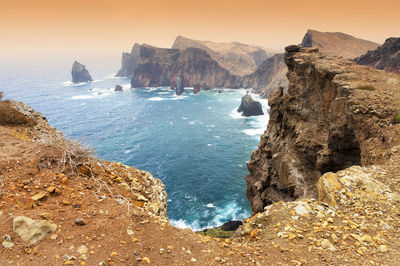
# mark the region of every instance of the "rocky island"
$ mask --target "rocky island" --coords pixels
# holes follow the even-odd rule
[[[241,103],[238,109],[237,108],[237,112],[242,113],[242,116],[248,117],[253,116],[264,115],[264,112],[263,112],[261,103],[252,99],[250,95],[246,94],[248,95],[243,96],[241,100]]]
[[[73,64],[71,72],[72,78],[72,82],[75,83],[89,82],[93,80],[91,76],[85,66],[76,61]]]

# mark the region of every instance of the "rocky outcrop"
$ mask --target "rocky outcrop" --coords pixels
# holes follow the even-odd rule
[[[269,204],[282,200],[288,201],[300,198],[317,196],[316,183],[321,175],[328,172],[335,172],[353,165],[365,165],[383,163],[388,157],[388,150],[400,141],[395,136],[396,129],[392,126],[393,117],[400,111],[398,104],[400,96],[399,79],[397,75],[371,70],[346,60],[322,55],[315,49],[309,49],[292,46],[286,48],[285,61],[288,67],[288,75],[289,85],[287,89],[280,88],[272,92],[269,98],[270,118],[267,130],[262,136],[257,150],[253,152],[248,167],[250,174],[246,177],[247,195],[254,213],[260,212]]]
[[[126,77],[131,78],[133,74],[134,70],[139,59],[140,45],[137,43],[135,43],[130,53],[123,53],[122,56],[121,65],[121,69],[117,72],[116,76],[119,77]]]
[[[219,65],[206,51],[196,48],[188,48],[184,50],[158,48],[143,44],[140,48],[140,57],[135,69],[131,82],[133,88],[139,87],[158,86],[170,86],[176,84],[176,79],[179,73],[183,73],[184,83],[184,87],[193,87],[199,83],[202,88],[211,87],[234,87],[239,77],[233,75],[227,70]]]
[[[264,115],[261,104],[260,102],[256,101],[253,100],[250,95],[246,94],[248,95],[243,96],[239,107],[237,110],[237,112],[242,113],[242,116],[248,117],[253,116]]]
[[[287,87],[287,83],[288,83],[286,75],[287,69],[286,65],[284,62],[284,54],[276,54],[270,58],[266,59],[257,69],[254,73],[245,76],[240,80],[240,84],[238,84],[238,87],[249,88],[255,89],[255,91],[260,93],[266,95],[273,89],[280,87]]]
[[[365,53],[370,50],[374,50],[380,45],[370,41],[360,39],[344,33],[338,32],[321,32],[313,30],[308,30],[303,39],[301,45],[304,47],[314,47],[319,49],[323,52],[329,55],[347,58],[355,58]]]
[[[196,84],[193,89],[193,94],[198,94],[200,91],[200,85],[198,84]]]
[[[372,66],[378,69],[387,71],[392,72],[400,73],[400,38],[388,38],[383,45],[372,51],[367,51],[369,52],[355,59],[358,64]]]
[[[176,79],[176,84],[175,91],[176,95],[182,95],[184,92],[184,78],[181,72]]]
[[[248,45],[236,42],[224,43],[220,43],[209,41],[203,41],[186,38],[182,36],[178,36],[175,41],[172,47],[174,49],[184,50],[188,48],[198,48],[205,51],[221,66],[229,71],[232,75],[243,76],[253,73],[265,60],[274,54],[272,50],[266,49],[258,46]]]
[[[123,91],[122,86],[120,85],[116,85],[114,91],[117,91],[115,92],[119,91]]]
[[[71,73],[72,77],[72,82],[74,83],[89,82],[93,80],[85,66],[76,61],[73,64]]]

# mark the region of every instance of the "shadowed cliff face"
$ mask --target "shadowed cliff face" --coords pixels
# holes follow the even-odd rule
[[[285,59],[288,69],[289,89],[281,88],[273,91],[269,96],[270,118],[267,130],[262,136],[257,150],[253,152],[248,168],[251,173],[246,177],[247,193],[253,212],[260,212],[269,204],[282,200],[292,200],[304,197],[316,197],[315,185],[322,174],[331,171],[335,172],[353,165],[366,165],[384,160],[386,152],[398,139],[391,127],[392,118],[399,110],[399,106],[393,99],[393,84],[400,84],[398,77],[361,67],[349,61],[324,56],[313,50],[295,46],[287,48]]]
[[[287,80],[286,76],[287,68],[284,62],[284,54],[276,54],[272,57],[267,59],[259,66],[255,72],[249,75],[244,76],[240,81],[240,87],[247,88],[252,88],[260,92],[263,96],[267,96],[271,90],[280,87],[287,87]]]
[[[375,50],[371,51],[368,51],[368,53],[359,57],[355,60],[358,64],[372,66],[378,69],[387,71],[392,72],[400,73],[400,38],[388,38],[384,44]]]
[[[121,68],[116,75],[118,77],[127,77],[131,78],[133,74],[133,72],[139,59],[140,45],[136,43],[135,43],[132,49],[131,53],[123,53],[122,55]]]
[[[184,50],[158,48],[146,45],[142,45],[140,49],[140,57],[135,68],[131,82],[132,87],[163,86],[170,86],[175,84],[177,75],[182,71],[185,82],[184,87],[193,87],[199,84],[202,88],[209,87],[215,88],[218,87],[229,87],[234,88],[239,77],[231,75],[229,71],[222,67],[205,51],[197,48],[188,48]]]

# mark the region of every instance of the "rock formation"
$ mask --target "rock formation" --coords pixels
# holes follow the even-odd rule
[[[176,83],[175,90],[176,95],[182,95],[184,93],[185,81],[183,76],[181,72],[176,79]]]
[[[346,58],[355,58],[361,55],[366,53],[367,51],[376,49],[380,45],[370,41],[360,39],[344,33],[338,32],[321,32],[313,30],[308,30],[304,37],[301,45],[304,47],[314,47],[319,49],[328,55],[339,56]]]
[[[198,94],[200,91],[200,85],[198,84],[196,84],[193,89],[193,94]]]
[[[88,82],[92,81],[92,78],[89,73],[85,66],[76,61],[73,64],[71,73],[72,77],[72,82],[75,83]]]
[[[398,101],[400,87],[393,84],[400,84],[399,76],[387,74],[377,71],[373,71],[349,61],[322,55],[314,49],[306,49],[295,46],[286,47],[285,61],[288,67],[289,88],[275,90],[269,95],[270,118],[267,130],[262,136],[257,150],[253,152],[248,168],[250,173],[246,178],[247,188],[247,195],[254,213],[263,211],[265,206],[281,200],[292,200],[305,197],[316,197],[316,183],[321,175],[330,171],[335,172],[353,165],[365,165],[383,163],[390,148],[399,142],[392,124],[393,118],[399,112]]]
[[[369,52],[355,59],[358,64],[372,66],[378,69],[387,71],[392,72],[400,73],[400,38],[388,38],[383,45],[372,51],[367,51]]]
[[[117,91],[115,92],[119,91],[123,91],[122,86],[120,85],[116,85],[114,91]]]
[[[140,50],[140,57],[132,77],[131,84],[133,88],[139,87],[158,86],[169,86],[174,85],[178,74],[182,72],[185,82],[185,86],[192,87],[200,83],[202,87],[233,87],[238,79],[238,77],[231,75],[229,71],[222,67],[205,51],[197,48],[188,48],[184,50],[158,48],[147,45],[141,45]]]
[[[136,43],[135,43],[133,47],[132,48],[131,53],[123,53],[122,56],[121,65],[121,69],[117,72],[116,76],[121,77],[126,77],[131,78],[133,74],[134,70],[139,59],[140,45]]]
[[[232,75],[243,76],[253,73],[259,65],[274,54],[272,50],[267,49],[257,46],[248,45],[236,42],[226,43],[220,43],[209,41],[194,40],[180,36],[178,36],[175,41],[172,47],[174,49],[184,50],[188,48],[198,48],[205,51],[221,66],[229,71]]]
[[[242,116],[246,116],[247,117],[253,116],[264,115],[262,108],[262,106],[260,102],[256,101],[253,100],[250,95],[246,94],[248,95],[243,96],[239,108],[236,110],[241,113],[242,113]]]
[[[238,83],[238,87],[248,88],[252,88],[257,92],[259,92],[263,95],[267,95],[271,90],[280,87],[287,87],[287,83],[288,83],[286,75],[287,69],[286,65],[283,59],[283,54],[276,54],[270,58],[266,59],[257,69],[254,73],[245,76],[240,79],[240,86]]]

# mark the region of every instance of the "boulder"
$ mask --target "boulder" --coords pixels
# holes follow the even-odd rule
[[[13,221],[13,231],[19,235],[22,239],[30,244],[34,244],[43,238],[49,233],[53,232],[57,229],[57,225],[52,222],[48,220],[32,219],[28,217],[22,216],[16,216]]]
[[[193,94],[198,94],[200,91],[200,85],[198,84],[197,83],[194,87]]]
[[[71,73],[72,77],[72,82],[74,83],[89,82],[93,80],[91,76],[85,66],[76,61],[73,64]]]
[[[177,78],[176,81],[176,87],[175,89],[176,95],[182,95],[184,92],[184,78],[182,73],[180,73]]]
[[[122,86],[118,85],[116,85],[114,90],[117,92],[118,91],[123,91]]]
[[[253,116],[264,115],[261,104],[260,102],[256,101],[253,100],[250,95],[249,96],[248,94],[244,96],[243,95],[241,104],[237,110],[237,111],[242,113],[242,116],[244,116],[248,117]]]

